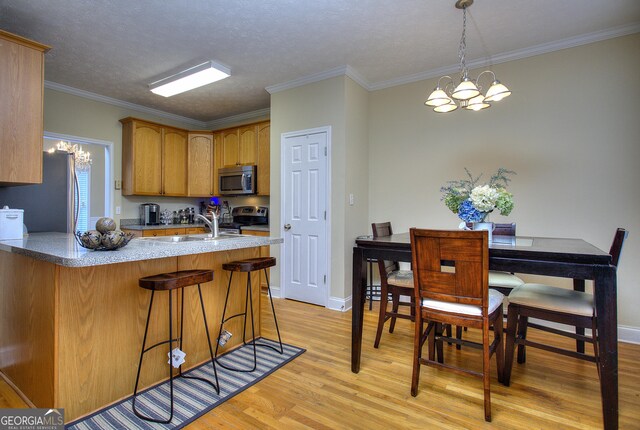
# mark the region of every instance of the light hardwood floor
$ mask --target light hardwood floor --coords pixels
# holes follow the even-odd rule
[[[210,429],[251,429],[262,428],[285,429],[515,429],[600,429],[602,425],[598,376],[593,364],[529,348],[526,365],[514,364],[511,387],[505,387],[497,382],[493,359],[492,396],[493,423],[486,423],[483,418],[481,380],[423,366],[418,396],[414,399],[410,394],[410,385],[413,329],[410,321],[398,320],[394,334],[384,331],[379,350],[373,348],[378,309],[366,310],[361,371],[358,375],[350,372],[351,315],[293,301],[276,299],[276,309],[284,342],[308,349],[305,353],[262,381],[229,400],[187,427],[191,430]],[[620,343],[620,429],[640,428],[640,346]],[[480,365],[479,351],[466,348],[460,351],[445,345],[445,360]],[[5,382],[0,382],[0,408],[26,406]],[[263,297],[263,331],[267,337],[276,337],[266,299]],[[465,336],[476,336],[471,330]]]

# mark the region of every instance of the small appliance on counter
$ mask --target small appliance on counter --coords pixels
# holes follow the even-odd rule
[[[23,219],[24,209],[12,209],[5,205],[0,211],[0,240],[4,240],[23,239]]]
[[[227,222],[218,224],[221,232],[240,234],[242,226],[263,225],[268,225],[268,208],[260,206],[239,206],[232,209],[233,221],[229,223]]]
[[[160,205],[153,203],[145,203],[140,205],[140,223],[143,225],[159,225],[160,221]]]

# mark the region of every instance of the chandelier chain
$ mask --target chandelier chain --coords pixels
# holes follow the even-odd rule
[[[468,71],[466,65],[465,57],[466,45],[466,5],[463,8],[463,27],[462,34],[459,46],[459,50],[458,52],[460,63],[460,68],[461,80],[466,79],[468,75]]]

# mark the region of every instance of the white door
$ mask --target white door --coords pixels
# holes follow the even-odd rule
[[[283,179],[282,211],[284,246],[283,280],[284,296],[291,299],[326,306],[328,301],[327,238],[327,191],[328,149],[329,129],[318,129],[284,134],[282,140],[283,162]]]

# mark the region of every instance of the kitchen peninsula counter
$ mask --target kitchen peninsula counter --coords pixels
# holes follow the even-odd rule
[[[241,236],[216,240],[171,243],[158,240],[135,238],[125,247],[115,251],[91,251],[80,247],[71,235],[59,233],[35,233],[22,240],[0,241],[0,370],[37,408],[65,408],[65,422],[70,421],[132,394],[149,302],[150,292],[137,286],[140,278],[161,273],[193,269],[210,269],[214,271],[214,281],[201,285],[211,338],[215,342],[219,328],[229,275],[221,266],[227,262],[259,256],[261,247],[282,243],[282,239],[256,236]],[[184,291],[184,350],[187,355],[183,370],[196,366],[210,358],[199,305],[197,287],[187,287]],[[155,297],[147,346],[166,339],[168,326],[168,292],[159,292]],[[148,386],[167,378],[167,348],[154,349],[146,354],[141,379],[141,386]],[[236,315],[245,307],[246,275],[233,277],[228,311]],[[221,351],[223,353],[242,343],[242,319],[238,318],[224,325],[234,335]],[[254,309],[260,309],[260,289],[258,273],[254,271],[252,278]],[[256,314],[256,336],[260,335],[260,317]]]
[[[162,241],[157,239],[147,239],[135,238],[126,246],[114,251],[97,251],[85,249],[78,245],[72,234],[56,233],[34,233],[23,239],[0,241],[0,250],[18,254],[67,267],[84,267],[136,261],[159,258],[190,255],[210,252],[227,251],[238,249],[266,246],[282,243],[282,239],[278,238],[238,235],[231,238],[228,236],[223,239],[215,240],[180,242],[175,243]]]

